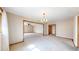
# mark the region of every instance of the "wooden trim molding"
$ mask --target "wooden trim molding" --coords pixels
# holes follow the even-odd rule
[[[77,45],[76,47],[73,39],[72,40],[74,47],[78,48]]]
[[[68,39],[72,40],[74,47],[78,48],[79,47],[75,46],[74,41],[72,38],[69,38],[57,36],[55,37],[65,38],[63,39]]]
[[[24,42],[25,41],[19,41],[21,42],[14,43],[9,45],[9,46],[17,44]]]
[[[66,39],[70,39],[73,40],[72,38],[63,37],[59,36],[55,36],[58,37]]]
[[[43,23],[33,22],[34,21],[23,20],[24,21],[32,23],[40,24],[44,24]]]
[[[49,24],[48,27],[48,36],[49,34],[49,26],[51,25],[52,27],[55,26],[55,34],[52,33],[52,35],[56,36],[56,24],[54,24]]]

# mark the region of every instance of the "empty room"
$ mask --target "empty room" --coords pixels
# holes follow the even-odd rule
[[[0,7],[0,50],[3,51],[78,51],[79,49],[79,37],[78,39],[79,35],[79,8],[77,7]]]

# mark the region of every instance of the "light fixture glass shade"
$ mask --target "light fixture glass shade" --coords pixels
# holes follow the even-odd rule
[[[43,23],[47,23],[47,19],[41,19],[42,24]]]
[[[43,13],[43,18],[41,20],[42,23],[47,23],[46,15],[47,14]]]

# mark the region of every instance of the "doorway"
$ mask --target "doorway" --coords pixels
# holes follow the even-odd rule
[[[48,25],[48,35],[52,35],[56,36],[56,24],[52,24]]]
[[[36,22],[25,20],[23,20],[23,40],[29,38],[39,36],[44,35],[44,24]]]

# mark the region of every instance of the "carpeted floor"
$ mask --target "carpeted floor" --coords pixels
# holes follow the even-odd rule
[[[62,38],[53,36],[44,36],[36,34],[31,34],[33,35],[25,35],[24,38],[24,42],[13,45],[10,46],[10,50],[13,51],[76,51],[77,50],[74,46],[72,40]]]

